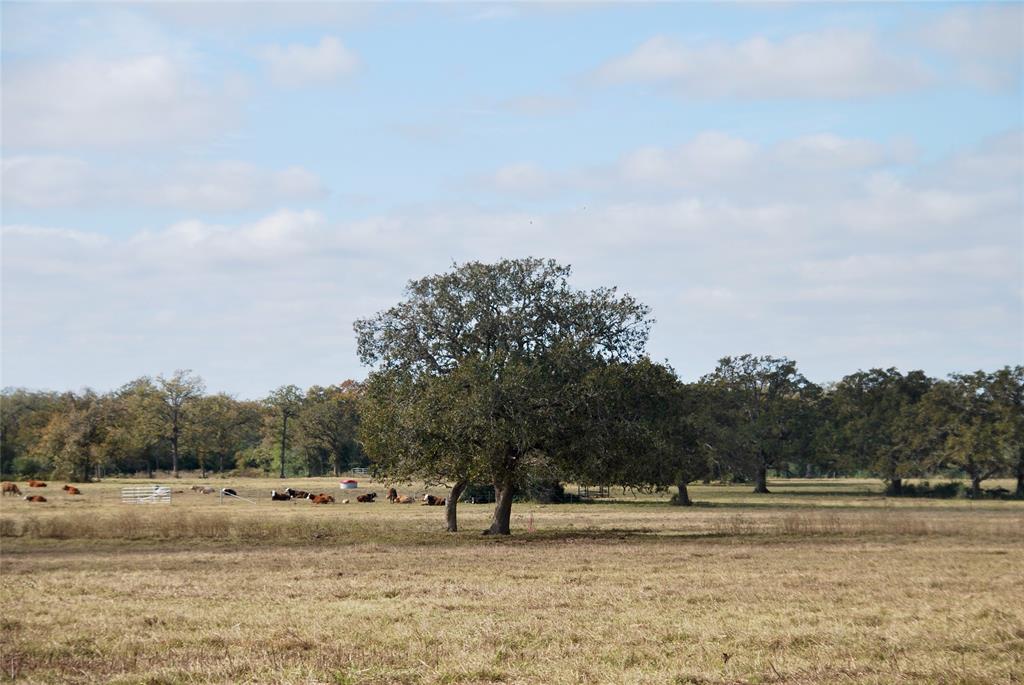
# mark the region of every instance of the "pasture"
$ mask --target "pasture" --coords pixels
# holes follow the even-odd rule
[[[138,480],[86,484],[75,498],[51,481],[45,505],[7,497],[0,504],[0,679],[20,682],[227,683],[1024,683],[1024,502],[884,498],[876,481],[773,480],[769,497],[751,495],[749,486],[692,486],[695,508],[670,507],[666,496],[634,495],[613,488],[613,501],[565,505],[515,504],[512,538],[481,537],[493,505],[460,505],[460,534],[443,533],[444,508],[355,502],[355,495],[382,485],[340,492],[335,479],[288,479],[294,488],[352,498],[352,503],[317,506],[307,501],[271,502],[269,493],[281,480],[165,480],[175,491],[170,505],[122,505],[119,488]],[[194,483],[233,488],[256,503],[191,492]],[[401,493],[423,493],[423,488],[398,488]]]

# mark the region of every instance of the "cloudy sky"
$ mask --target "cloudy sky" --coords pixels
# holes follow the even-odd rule
[[[192,368],[214,389],[254,398],[281,384],[327,384],[367,374],[356,359],[352,322],[399,301],[405,282],[464,261],[533,255],[571,263],[578,287],[616,285],[650,305],[656,320],[649,351],[690,380],[711,370],[719,356],[748,353],[791,356],[809,377],[822,383],[870,366],[921,368],[934,375],[1024,362],[1024,10],[1021,5],[941,4],[380,5],[189,3],[172,4],[2,4],[2,386],[112,389],[135,377]]]

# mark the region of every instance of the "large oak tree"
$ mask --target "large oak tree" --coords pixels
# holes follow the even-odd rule
[[[593,468],[587,461],[598,456],[605,463],[628,454],[592,453],[588,417],[600,416],[601,393],[613,385],[593,382],[593,375],[614,364],[630,364],[642,358],[651,322],[648,308],[612,287],[585,291],[569,286],[570,267],[548,260],[526,258],[487,264],[475,262],[455,266],[450,272],[409,282],[403,302],[355,324],[360,360],[377,368],[367,377],[360,434],[368,453],[385,477],[417,476],[454,483],[453,504],[468,479],[484,478],[495,486],[496,505],[488,534],[509,534],[513,498],[518,488],[539,477],[579,474]],[[454,524],[454,509],[449,511],[449,528]]]

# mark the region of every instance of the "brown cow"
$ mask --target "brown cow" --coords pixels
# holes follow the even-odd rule
[[[399,497],[396,489],[392,487],[393,488],[389,488],[386,499],[393,504]]]
[[[319,494],[314,496],[310,500],[315,504],[328,504],[336,502],[333,496],[322,493]]]
[[[2,482],[2,494],[5,495],[9,494],[14,495],[20,495],[21,492],[16,483],[10,482]]]
[[[26,501],[33,502],[47,502],[46,498],[40,495],[31,495],[24,498]]]
[[[357,502],[366,503],[374,503],[376,496],[376,492],[370,492],[356,497]]]
[[[62,489],[69,495],[81,495],[81,491],[76,487],[65,484]]]
[[[423,505],[428,506],[446,506],[446,498],[440,498],[430,494],[424,494]]]
[[[34,488],[47,487],[47,484],[45,482],[37,480],[28,480],[28,486]]]

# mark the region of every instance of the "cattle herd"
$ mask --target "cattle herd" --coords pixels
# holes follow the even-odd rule
[[[15,482],[2,482],[2,495],[18,496],[22,494],[21,490]],[[66,494],[74,496],[82,494],[80,489],[74,486],[65,484],[62,489]],[[29,488],[43,488],[47,487],[47,483],[43,481],[33,479],[26,482]],[[29,495],[24,497],[25,501],[39,503],[47,501],[47,498],[41,495]]]
[[[271,501],[284,501],[306,499],[315,504],[332,504],[336,501],[333,496],[323,493],[315,493],[289,488],[281,492],[271,490]],[[395,488],[389,488],[386,498],[392,504],[410,504],[417,500],[411,495],[400,495]],[[444,506],[447,499],[424,493],[421,502],[423,506]],[[2,494],[16,496],[23,494],[15,482],[2,482]],[[356,501],[360,503],[374,503],[377,495],[374,491],[356,496]],[[214,488],[200,485],[193,485],[190,490],[202,494],[214,494]],[[62,489],[68,495],[76,496],[83,494],[79,488],[65,484]],[[38,480],[28,480],[27,485],[31,488],[46,488],[48,483]],[[47,502],[43,495],[30,495],[23,498],[30,502]],[[221,493],[238,498],[237,492],[231,488],[222,488]],[[348,504],[350,499],[342,499],[341,504]]]

